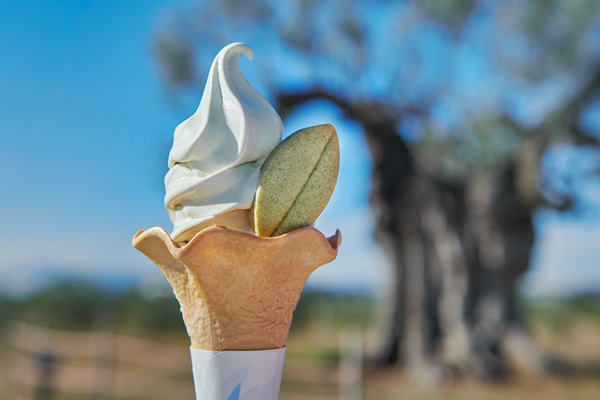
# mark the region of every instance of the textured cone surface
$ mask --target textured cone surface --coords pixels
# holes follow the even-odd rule
[[[339,170],[339,143],[336,131],[332,125],[325,124],[299,130],[288,137],[273,150],[263,165],[260,180],[254,202],[249,214],[250,223],[256,234],[262,237],[277,236],[312,224],[322,212],[327,204],[334,190]]]
[[[175,243],[163,229],[157,227],[138,232],[133,240],[133,246],[152,260],[165,274],[179,302],[192,347],[211,351],[275,349],[283,347],[288,335],[294,309],[308,277],[316,268],[335,259],[341,239],[339,231],[329,239],[313,228],[304,228],[276,238],[260,238],[251,234],[214,225],[199,232],[185,247]]]

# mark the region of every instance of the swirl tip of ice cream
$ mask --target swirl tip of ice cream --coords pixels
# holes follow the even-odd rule
[[[229,45],[219,52],[212,64],[201,101],[196,112],[176,128],[173,147],[169,155],[169,171],[165,178],[166,193],[165,206],[174,225],[172,236],[178,242],[186,241],[203,228],[211,225],[218,224],[248,231],[247,210],[251,207],[260,174],[260,169],[265,159],[281,140],[283,125],[279,116],[267,100],[251,86],[240,71],[238,60],[242,55],[252,60],[253,52],[249,46],[238,42]]]

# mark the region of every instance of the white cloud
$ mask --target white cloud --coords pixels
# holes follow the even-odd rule
[[[144,256],[135,250],[131,245],[133,234],[125,229],[117,230],[110,231],[92,230],[77,233],[58,230],[52,234],[38,234],[29,241],[22,241],[10,236],[4,237],[0,244],[0,252],[3,256],[0,271],[2,278],[0,282],[0,291],[16,294],[27,293],[59,278],[72,278],[101,281],[142,278],[147,275],[161,275],[160,271]]]
[[[570,223],[555,221],[541,225],[538,234],[538,242],[534,251],[532,267],[523,279],[523,291],[526,295],[536,297],[560,297],[588,291],[600,291],[600,226],[589,225],[584,223]]]
[[[342,234],[342,244],[339,250],[337,259],[331,263],[321,267],[314,272],[308,280],[308,284],[314,287],[333,290],[352,289],[368,289],[373,293],[380,293],[384,290],[386,285],[389,265],[383,251],[374,240],[373,236],[374,224],[369,208],[364,208],[352,214],[345,216],[331,216],[325,214],[317,220],[315,227],[328,236],[332,235],[338,228]]]

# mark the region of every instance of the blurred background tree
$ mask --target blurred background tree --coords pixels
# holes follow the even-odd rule
[[[380,349],[371,359],[379,364],[397,364],[436,376],[447,374],[473,374],[483,377],[500,377],[514,368],[541,371],[552,367],[531,342],[519,303],[518,279],[529,267],[534,238],[533,218],[538,210],[547,208],[571,212],[589,212],[578,188],[596,177],[598,170],[598,131],[585,120],[595,111],[600,90],[599,6],[596,1],[531,0],[445,1],[430,0],[357,2],[348,0],[323,1],[299,0],[290,2],[229,0],[207,1],[173,15],[157,36],[155,49],[167,85],[177,97],[193,92],[197,99],[212,59],[226,43],[242,40],[261,53],[249,79],[258,90],[272,100],[283,118],[298,108],[314,101],[328,101],[361,127],[373,161],[371,201],[376,220],[376,236],[389,257],[395,287],[382,307]],[[575,154],[568,168],[561,168],[551,161],[557,153]]]

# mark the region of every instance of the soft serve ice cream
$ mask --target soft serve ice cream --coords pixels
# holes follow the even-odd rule
[[[267,101],[250,86],[239,70],[238,61],[242,55],[252,59],[252,51],[245,44],[235,43],[224,48],[213,62],[203,96],[196,113],[176,128],[173,147],[169,156],[169,171],[165,178],[166,191],[165,204],[174,226],[172,236],[159,227],[138,231],[131,244],[154,262],[164,274],[176,295],[191,343],[192,368],[198,399],[240,398],[247,400],[277,400],[279,391],[285,347],[293,313],[308,276],[318,267],[335,259],[341,240],[340,232],[329,238],[310,226],[325,207],[333,191],[339,168],[339,145],[335,129],[330,125],[321,125],[297,131],[281,141],[283,127],[279,116]]]
[[[267,100],[254,90],[239,70],[238,60],[242,55],[252,60],[253,52],[246,44],[234,43],[222,49],[213,62],[199,107],[194,114],[176,128],[168,163],[170,169],[165,178],[166,193],[165,206],[174,225],[171,236],[175,242],[188,242],[197,232],[208,226],[217,224],[248,231],[248,211],[251,207],[260,176],[260,169],[265,159],[281,140],[283,126],[280,117]]]

